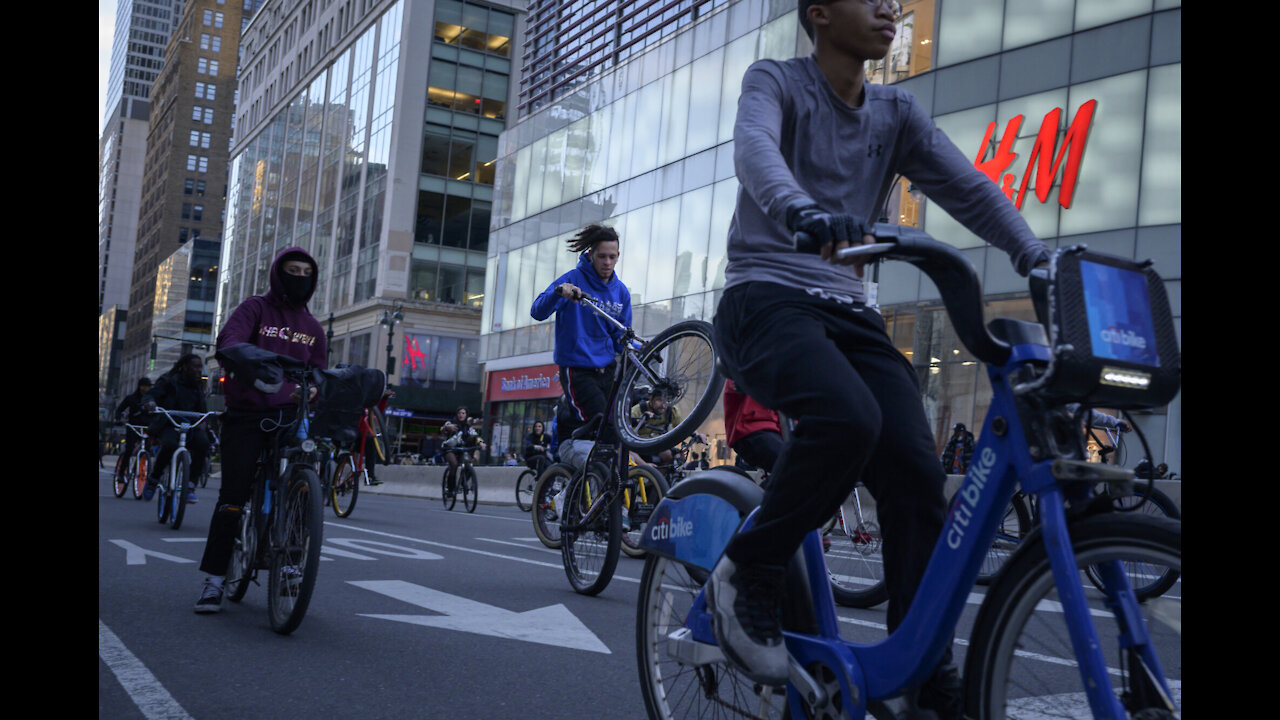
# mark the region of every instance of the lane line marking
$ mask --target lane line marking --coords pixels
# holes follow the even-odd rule
[[[126,692],[148,720],[191,720],[192,716],[184,710],[151,672],[145,666],[100,619],[99,624],[99,656],[112,671]]]

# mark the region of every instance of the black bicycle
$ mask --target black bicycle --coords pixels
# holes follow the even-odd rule
[[[456,479],[451,476],[450,468],[446,468],[442,480],[442,499],[446,510],[452,510],[455,506],[459,495],[462,496],[463,504],[468,513],[474,512],[478,501],[478,488],[476,475],[473,467],[474,461],[474,454],[478,448],[459,445],[452,451],[460,456]]]
[[[534,458],[534,467],[525,469],[518,478],[515,486],[516,504],[521,511],[530,511],[534,504],[534,492],[538,479],[552,463],[547,455],[539,455]]]
[[[653,454],[670,448],[691,434],[704,421],[719,398],[724,379],[716,363],[711,324],[696,319],[679,322],[647,341],[605,312],[597,298],[584,294],[581,301],[620,331],[622,350],[606,405],[606,415],[597,415],[571,434],[575,440],[593,440],[582,468],[569,477],[558,509],[560,550],[564,567],[571,586],[580,594],[595,595],[602,591],[612,578],[623,544],[624,505],[629,538],[639,552],[638,540],[658,497],[649,498],[651,486],[655,495],[666,490],[630,472],[626,448]],[[631,398],[639,396],[643,388],[664,394],[669,404],[679,408],[684,418],[659,434],[641,435],[643,419],[631,419]],[[622,444],[602,443],[610,423]],[[540,520],[538,499],[535,491],[535,528]],[[542,479],[552,482],[551,471],[564,465],[552,465]]]
[[[314,388],[319,390],[318,409],[326,409],[324,372],[282,355],[266,362],[281,370],[283,379],[298,384],[297,411],[293,420],[275,427],[275,442],[258,458],[249,510],[243,513],[225,583],[228,598],[236,603],[243,599],[251,583],[257,583],[258,571],[267,570],[268,610],[272,630],[283,635],[293,632],[302,622],[315,588],[323,536],[322,486],[318,472],[327,455],[322,446],[329,443],[328,430],[312,433],[313,425],[319,425],[320,412],[312,422],[310,394]],[[368,370],[380,376],[382,371]],[[352,403],[357,411],[362,405]]]

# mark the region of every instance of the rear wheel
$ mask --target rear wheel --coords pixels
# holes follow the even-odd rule
[[[870,493],[864,486],[859,484],[846,500],[839,511],[823,529],[825,557],[832,593],[837,603],[847,607],[870,608],[885,602],[888,598],[884,577],[881,531],[870,509]]]
[[[457,497],[456,484],[450,476],[449,469],[446,469],[442,480],[442,498],[444,506],[446,510],[452,510],[456,503]]]
[[[517,507],[522,511],[530,511],[532,507],[533,501],[534,487],[537,480],[537,475],[533,469],[525,469],[517,479],[515,490]]]
[[[978,585],[989,585],[994,579],[1023,538],[1030,532],[1032,523],[1025,496],[1017,492],[1006,508],[995,536],[979,571],[976,581]]]
[[[303,619],[314,589],[319,565],[322,540],[321,502],[318,478],[312,470],[300,467],[293,474],[278,512],[284,513],[281,519],[281,547],[273,549],[270,566],[268,606],[272,629],[281,634],[288,634],[294,631]]]
[[[571,482],[566,495],[565,507],[561,525],[561,548],[563,565],[571,585],[576,592],[587,595],[595,595],[602,591],[610,582],[618,560],[621,541],[621,504],[617,498],[607,501],[603,500],[610,469],[601,463],[592,463],[584,476]]]
[[[671,326],[650,340],[639,353],[639,360],[644,369],[628,363],[612,414],[615,427],[624,445],[630,449],[655,453],[671,448],[691,435],[706,419],[716,404],[723,386],[723,377],[717,366],[710,323],[698,320],[686,320]],[[683,419],[661,434],[647,437],[639,435],[638,423],[634,424],[630,416],[632,397],[644,387],[666,393],[668,404],[679,410]]]
[[[170,499],[170,522],[172,529],[179,530],[184,518],[188,495],[191,489],[190,470],[191,458],[185,451],[177,451],[174,456],[171,472]]]
[[[621,535],[621,549],[628,557],[637,558],[644,556],[645,552],[640,546],[644,530],[652,511],[665,495],[668,489],[665,479],[656,471],[646,467],[636,466],[629,469],[629,479],[635,483],[634,487],[626,488],[623,493],[622,510],[627,529]]]
[[[464,466],[460,469],[461,479],[461,489],[464,506],[468,513],[473,513],[476,508],[478,500],[478,492],[477,479],[474,471],[471,466]]]
[[[1056,611],[1059,595],[1044,543],[1038,541],[1016,554],[989,591],[976,620],[965,662],[967,717],[985,720],[1019,716],[1050,717],[1092,717],[1062,611]],[[1147,675],[1166,677],[1176,706],[1181,704],[1181,601],[1162,596],[1136,607],[1136,615],[1142,619],[1161,672],[1120,641],[1127,615],[1117,615],[1109,606],[1106,594],[1076,587],[1085,594],[1102,655],[1108,661],[1114,691],[1133,717],[1177,717],[1162,703]],[[1098,563],[1114,561],[1164,566],[1180,571],[1180,523],[1172,520],[1107,513],[1072,523],[1069,532],[1078,567],[1083,571]]]
[[[786,690],[756,683],[728,663],[716,647],[703,645],[689,646],[682,629],[707,576],[707,571],[656,555],[649,555],[645,560],[640,584],[639,605],[636,617],[637,665],[648,718],[662,719],[747,717],[773,720],[786,717]],[[699,652],[685,654],[677,661],[677,645],[696,648]]]
[[[122,498],[127,491],[130,485],[129,476],[129,468],[130,460],[128,456],[122,454],[117,461],[113,478],[113,490],[116,498]]]
[[[534,485],[532,515],[534,531],[541,542],[550,549],[560,549],[561,544],[560,529],[560,515],[563,510],[564,498],[562,494],[574,474],[573,468],[567,464],[555,463],[548,467]]]
[[[349,453],[345,453],[338,458],[335,464],[335,469],[330,486],[329,496],[335,515],[341,518],[348,517],[354,509],[359,491],[359,475],[355,468],[353,457]]]

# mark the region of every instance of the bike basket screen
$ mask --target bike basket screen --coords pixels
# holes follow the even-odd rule
[[[1080,270],[1093,356],[1154,367],[1160,367],[1146,276],[1134,271],[1089,261],[1080,261]]]

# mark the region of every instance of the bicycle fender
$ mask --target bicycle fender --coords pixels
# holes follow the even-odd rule
[[[657,505],[650,517],[640,541],[640,546],[649,552],[708,570],[712,569],[747,512],[757,505],[762,491],[748,480],[733,473],[711,470],[685,480]]]

